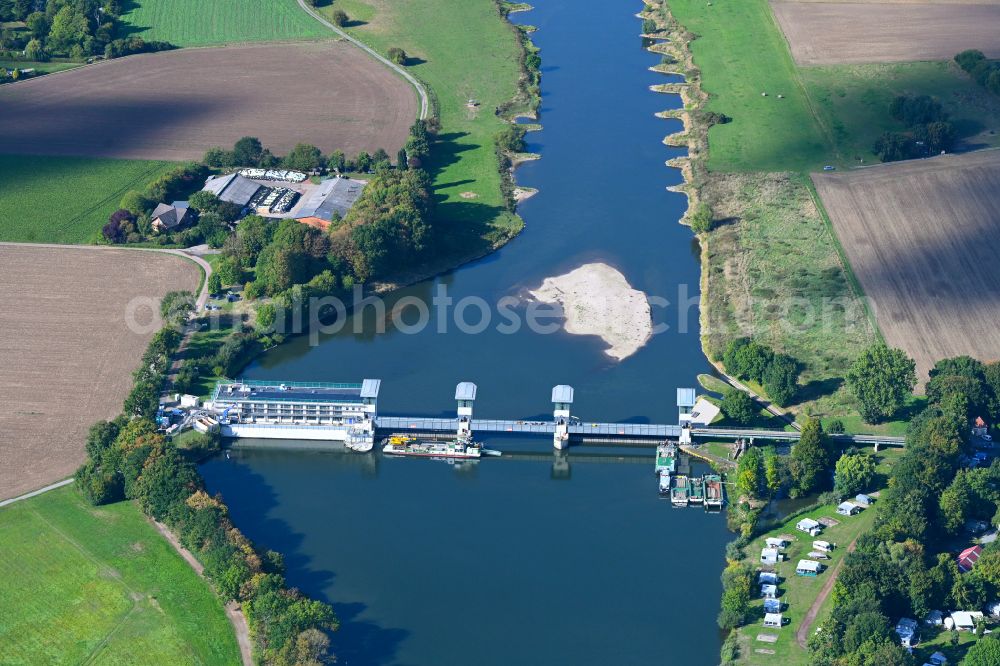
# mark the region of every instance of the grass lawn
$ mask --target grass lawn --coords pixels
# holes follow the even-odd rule
[[[76,68],[84,64],[80,62],[64,61],[56,61],[42,62],[4,59],[0,59],[0,67],[10,69],[33,69],[38,73],[44,74]]]
[[[682,26],[700,37],[691,44],[693,57],[702,74],[703,89],[713,96],[706,109],[727,114],[733,122],[711,128],[709,135],[710,150],[708,168],[718,171],[780,171],[813,169],[831,161],[830,143],[814,115],[783,37],[774,20],[767,0],[707,3],[703,0],[669,0],[670,10]]]
[[[239,664],[239,654],[233,630],[216,595],[130,502],[93,509],[71,485],[0,510],[0,562],[6,574],[0,579],[0,648],[4,664],[132,663],[167,664]]]
[[[83,243],[95,242],[108,218],[117,208],[124,193],[131,189],[139,189],[175,165],[171,162],[68,157],[0,155],[0,172],[4,185],[0,191],[0,241],[18,242]]]
[[[384,0],[335,0],[319,9],[328,16],[340,8],[352,19],[348,27],[352,35],[384,54],[391,47],[403,48],[411,60],[408,69],[425,83],[436,102],[441,122],[441,132],[428,166],[439,201],[437,212],[438,223],[447,224],[457,247],[468,247],[472,234],[490,243],[508,238],[521,228],[521,220],[503,209],[493,137],[506,123],[494,115],[494,109],[514,97],[519,77],[518,47],[512,27],[499,15],[492,0],[410,0],[406,2],[388,2]],[[465,106],[470,98],[481,103],[475,110]]]
[[[774,567],[781,579],[779,586],[780,599],[786,607],[782,612],[788,622],[781,630],[764,628],[761,623],[763,618],[763,600],[758,598],[751,603],[753,622],[738,629],[740,640],[740,662],[746,664],[777,665],[806,665],[808,661],[808,652],[799,647],[795,640],[795,632],[834,568],[846,555],[848,545],[859,535],[871,527],[874,522],[875,510],[870,508],[853,517],[839,516],[831,504],[791,519],[785,524],[752,541],[745,549],[746,561],[756,567],[765,538],[782,534],[795,536],[795,541],[785,551],[785,560]],[[823,561],[827,569],[816,577],[802,577],[795,574],[795,566],[800,559],[808,559],[813,538],[794,529],[795,524],[804,517],[814,518],[831,517],[839,521],[838,525],[827,529],[817,538],[836,544],[830,560]],[[824,616],[831,608],[832,599],[828,597],[810,632],[820,625]],[[755,641],[758,634],[778,634],[778,640],[774,644]],[[776,654],[761,654],[754,651],[761,648],[774,650]],[[755,581],[753,589],[759,593],[759,585]]]
[[[870,150],[877,138],[885,131],[905,131],[907,127],[889,117],[888,108],[893,98],[901,94],[929,95],[941,101],[964,144],[978,147],[1000,145],[1000,98],[977,85],[952,62],[920,62],[910,63],[801,68],[800,74],[808,93],[825,125],[830,128],[841,163],[846,166],[858,165],[860,157],[865,165],[880,161]]]
[[[131,4],[134,8],[122,17],[124,23],[144,39],[166,41],[179,46],[201,46],[232,43],[325,38],[333,37],[332,33],[305,13],[294,0],[134,0]]]

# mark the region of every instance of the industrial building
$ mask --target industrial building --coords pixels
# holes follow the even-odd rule
[[[334,217],[343,218],[361,194],[367,182],[345,178],[332,178],[322,182],[307,194],[298,208],[292,211],[292,215],[297,221],[326,230],[330,225]]]
[[[373,438],[380,379],[367,379],[360,383],[332,383],[274,382],[245,380],[218,383],[213,393],[211,403],[212,410],[219,415],[222,436],[233,437],[349,441],[358,436]]]

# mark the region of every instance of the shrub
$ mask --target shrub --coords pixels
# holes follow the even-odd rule
[[[339,9],[334,11],[332,16],[332,20],[335,25],[339,27],[344,27],[348,24],[350,19],[346,13],[342,10]]]
[[[696,210],[690,220],[690,225],[693,232],[697,234],[708,233],[713,227],[713,220],[711,208],[704,202],[700,202]]]
[[[725,393],[720,406],[724,414],[730,419],[740,424],[746,424],[752,421],[756,410],[752,399],[746,392],[733,388],[729,388]]]
[[[398,47],[390,47],[387,52],[387,56],[390,61],[398,65],[404,65],[408,62],[408,57],[405,51]]]

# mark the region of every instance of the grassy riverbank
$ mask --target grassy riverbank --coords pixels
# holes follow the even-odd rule
[[[331,18],[337,10],[346,12],[350,20],[346,27],[352,35],[385,55],[394,46],[407,52],[407,69],[428,86],[442,127],[426,167],[432,175],[438,202],[435,222],[445,227],[445,233],[462,241],[455,245],[483,252],[515,236],[524,225],[520,218],[505,209],[493,139],[508,123],[493,111],[507,107],[519,94],[521,48],[515,28],[502,17],[494,0],[470,0],[460,3],[443,0],[425,0],[421,2],[384,2],[377,0],[335,0],[319,10]],[[509,109],[508,113],[531,112],[535,100],[522,95],[521,103]],[[469,99],[479,103],[470,107]]]
[[[708,203],[714,219],[713,231],[701,234],[703,253],[702,320],[705,352],[717,362],[729,340],[746,335],[794,357],[801,365],[800,391],[790,407],[795,413],[842,419],[853,431],[899,432],[902,422],[871,426],[861,423],[843,381],[848,367],[860,350],[880,336],[807,174],[829,164],[841,168],[876,161],[870,147],[880,133],[904,129],[889,115],[889,101],[898,94],[931,95],[940,98],[966,144],[994,144],[999,139],[988,131],[1000,111],[1000,102],[978,88],[951,63],[916,63],[797,67],[766,0],[707,4],[698,0],[669,0],[657,15],[674,43],[661,49],[678,63],[665,68],[685,74],[690,85],[684,92],[687,132],[673,141],[687,144],[692,157],[686,171],[692,200]],[[724,114],[732,121],[713,124],[711,114]]]
[[[4,663],[166,663],[236,664],[240,660],[234,632],[217,597],[130,501],[103,507],[91,507],[74,487],[67,487],[0,509],[0,532],[3,544],[0,557],[6,575],[0,579],[0,645]]]

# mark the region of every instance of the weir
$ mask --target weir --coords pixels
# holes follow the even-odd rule
[[[476,419],[472,412],[479,387],[465,380],[456,386],[456,417],[450,418],[379,414],[376,407],[381,380],[367,379],[358,384],[285,382],[222,382],[215,388],[212,401],[204,406],[218,417],[222,436],[237,438],[292,439],[344,442],[348,449],[370,451],[376,439],[395,433],[441,437],[471,438],[480,433],[551,436],[554,449],[561,450],[573,443],[597,443],[631,445],[655,444],[669,439],[688,445],[693,439],[722,440],[761,440],[795,442],[801,437],[799,431],[737,427],[721,427],[698,423],[693,413],[697,392],[691,388],[677,388],[678,424],[587,422],[571,414],[575,391],[570,385],[557,385],[552,390],[553,417],[551,421],[519,419]],[[875,435],[850,435],[835,434],[831,436],[858,444],[901,446],[904,438]]]

